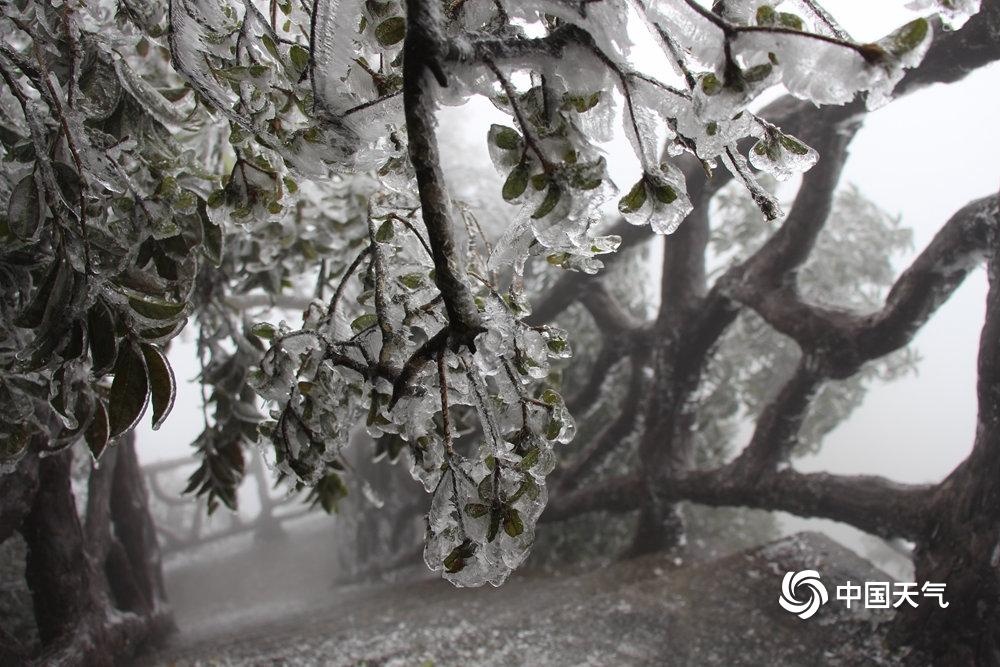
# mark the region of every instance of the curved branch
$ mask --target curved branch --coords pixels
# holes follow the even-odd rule
[[[795,445],[800,428],[807,414],[813,398],[820,385],[822,377],[817,371],[811,358],[803,356],[794,374],[765,408],[759,417],[750,443],[731,465],[742,476],[752,481],[773,470],[779,463],[787,461]]]
[[[801,473],[791,470],[773,473],[753,482],[732,474],[728,466],[714,470],[694,473],[681,478],[663,481],[657,490],[660,499],[671,502],[688,501],[710,506],[735,506],[774,511],[783,511],[809,518],[824,518],[844,522],[881,537],[914,539],[922,534],[926,512],[934,487],[930,485],[905,485],[877,476],[851,476],[822,473]],[[553,499],[541,517],[542,522],[564,520],[591,511],[626,512],[638,509],[646,499],[643,482],[637,476],[621,476]]]
[[[792,286],[766,290],[752,281],[726,289],[736,300],[752,308],[777,330],[795,339],[802,349],[816,355],[823,363],[825,372],[832,377],[846,377],[865,361],[883,356],[907,344],[926,321],[950,296],[972,270],[982,262],[994,236],[999,216],[996,196],[990,196],[973,201],[955,213],[908,269],[898,278],[880,311],[867,315],[817,306],[805,302]]]
[[[605,459],[606,455],[622,442],[635,428],[643,407],[643,389],[645,384],[643,370],[645,360],[634,354],[630,360],[630,382],[620,406],[621,411],[615,420],[608,424],[592,440],[591,444],[570,467],[561,472],[558,481],[560,492],[567,492],[576,489],[583,478]]]

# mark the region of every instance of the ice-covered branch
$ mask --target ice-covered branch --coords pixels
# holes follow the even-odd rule
[[[449,320],[449,326],[454,345],[474,346],[474,338],[484,330],[479,313],[465,278],[464,263],[457,248],[450,213],[451,206],[441,169],[436,137],[433,96],[431,90],[430,74],[434,71],[439,83],[442,76],[440,59],[445,41],[441,27],[440,7],[436,3],[423,0],[407,0],[407,28],[403,50],[404,57],[403,82],[404,109],[409,143],[409,155],[416,174],[423,217],[434,256],[435,281],[443,296]]]

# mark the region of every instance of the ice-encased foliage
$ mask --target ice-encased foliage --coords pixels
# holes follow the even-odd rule
[[[0,201],[0,273],[9,286],[0,296],[0,454],[6,471],[40,434],[50,450],[85,439],[95,457],[150,409],[160,424],[172,406],[175,380],[161,348],[191,320],[196,325],[207,408],[197,446],[202,461],[187,490],[234,508],[245,448],[262,436],[280,473],[329,511],[343,494],[349,470],[341,453],[361,423],[390,457],[404,456],[431,497],[425,560],[457,584],[500,583],[528,553],[558,443],[568,442],[574,430],[550,362],[571,352],[564,331],[530,325],[520,282],[529,257],[592,274],[621,240],[599,232],[608,209],[658,233],[672,233],[692,209],[677,156],[690,154],[709,172],[723,162],[770,220],[782,215],[776,200],[756,179],[755,169],[784,180],[817,161],[815,151],[748,109],[775,85],[816,104],[844,104],[861,93],[870,107],[883,103],[906,70],[919,62],[933,38],[929,20],[919,17],[875,43],[857,44],[816,2],[732,0],[716,13],[690,0],[468,2],[421,4],[422,19],[409,18],[402,0],[122,0],[19,0],[4,4],[0,45]],[[434,211],[422,211],[404,115],[404,47],[426,60],[418,83],[443,105],[485,95],[510,119],[490,128],[485,140],[512,211],[507,228],[488,239],[469,212],[437,199]],[[612,183],[600,143],[623,140],[634,150],[639,175],[633,183]],[[919,0],[910,5],[957,26],[979,6],[976,1]],[[301,324],[247,313],[308,292]],[[661,49],[666,72],[638,57],[640,39]],[[452,243],[426,228],[425,220],[450,220]],[[457,277],[438,275],[443,267],[458,267]]]

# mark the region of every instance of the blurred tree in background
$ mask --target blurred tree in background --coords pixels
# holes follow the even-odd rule
[[[423,559],[457,585],[499,584],[528,556],[540,516],[553,521],[592,512],[639,511],[631,552],[671,547],[684,538],[676,502],[755,507],[839,519],[876,534],[914,540],[920,578],[946,582],[969,611],[940,616],[925,607],[899,616],[900,642],[945,636],[948,655],[996,653],[1000,582],[989,563],[997,535],[997,359],[985,342],[980,357],[980,427],[972,457],[939,487],[906,487],[879,479],[800,474],[787,467],[790,455],[815,443],[855,405],[866,380],[908,367],[898,352],[970,270],[986,259],[996,274],[996,200],[982,199],[959,211],[881,302],[879,289],[890,281],[886,256],[905,238],[855,193],[835,195],[849,144],[868,111],[929,83],[952,81],[997,58],[997,2],[918,0],[919,16],[875,43],[858,43],[814,0],[769,4],[755,0],[630,2],[335,2],[5,2],[0,45],[3,222],[0,375],[2,457],[0,541],[18,529],[27,544],[27,572],[43,652],[104,664],[166,625],[158,555],[129,432],[148,411],[155,427],[170,413],[177,387],[164,348],[189,322],[196,328],[206,408],[188,491],[232,509],[250,445],[265,444],[280,475],[330,511],[354,482],[372,500],[377,495],[344,452],[362,423],[380,456],[402,457],[430,495]],[[434,110],[485,96],[509,119],[490,128],[486,140],[512,214],[501,229],[488,234],[474,209],[452,199],[442,173]],[[631,314],[598,274],[607,260],[649,238],[651,230],[662,242],[660,267],[631,272],[660,278],[658,302]],[[553,320],[579,301],[582,341],[601,333],[584,378],[568,384],[561,366],[579,346]],[[641,173],[630,183],[613,183],[599,145],[615,139],[629,142]],[[575,435],[575,420],[616,401],[617,408],[556,471],[557,451]],[[85,442],[94,461],[80,514],[70,475],[75,442]],[[758,172],[783,180],[805,172],[787,215]],[[741,418],[756,423],[750,444],[730,461],[731,431]],[[1000,316],[993,284],[983,341],[994,340]],[[755,114],[750,105],[779,83],[789,94]],[[759,220],[750,223],[729,182],[749,193]],[[640,47],[656,49],[655,72],[634,56]],[[274,308],[302,309],[301,322],[280,320]],[[24,655],[18,640],[3,636],[4,652]],[[609,204],[625,221],[607,224]],[[852,259],[845,238],[866,252]],[[781,223],[769,236],[760,218]]]

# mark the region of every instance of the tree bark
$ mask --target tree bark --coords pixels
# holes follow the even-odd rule
[[[29,513],[21,529],[28,547],[25,577],[32,592],[35,616],[42,644],[51,644],[63,636],[72,634],[75,626],[91,608],[90,573],[83,546],[83,535],[70,484],[71,453],[66,453],[39,460],[39,488]]]
[[[914,555],[917,582],[944,583],[947,608],[928,598],[916,608],[904,608],[895,625],[892,638],[897,644],[911,645],[923,650],[938,664],[1000,665],[1000,496],[1000,322],[1000,256],[998,222],[994,217],[989,247],[993,248],[988,263],[989,288],[985,323],[981,335],[978,362],[978,428],[972,453],[938,488],[931,503],[923,536],[917,542]]]
[[[92,471],[88,485],[86,524],[81,524],[71,486],[72,450],[44,457],[32,451],[20,464],[16,473],[0,477],[0,538],[6,538],[14,528],[21,532],[28,547],[25,576],[31,595],[41,645],[33,657],[39,664],[114,665],[132,656],[143,643],[162,637],[173,627],[165,602],[158,546],[147,505],[143,480],[131,438],[109,451]],[[30,649],[0,632],[0,663],[19,664],[26,662]]]

